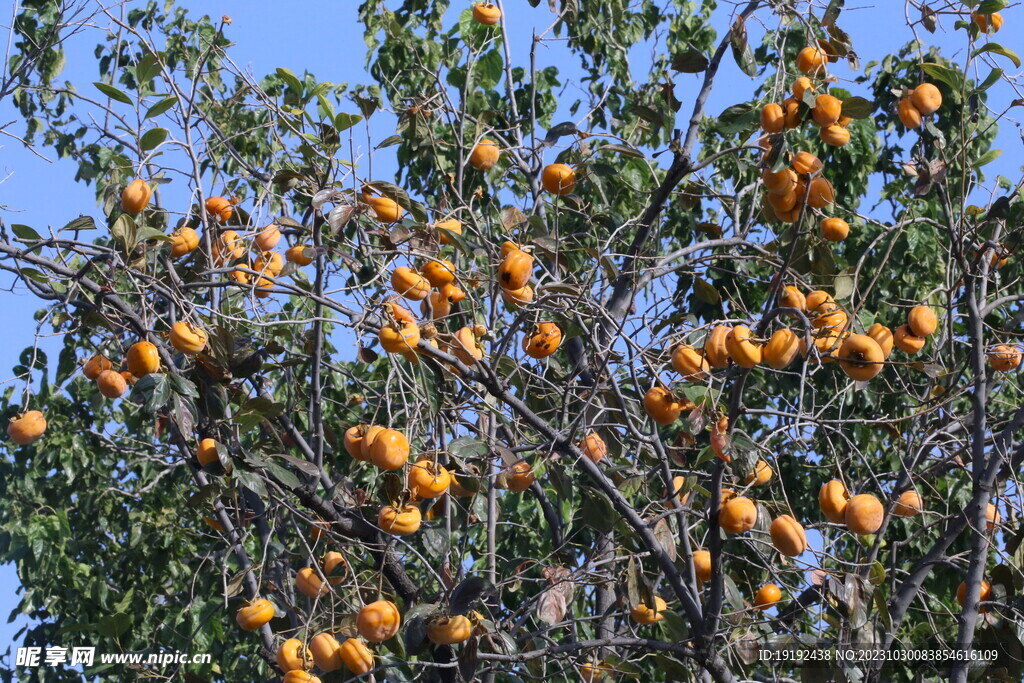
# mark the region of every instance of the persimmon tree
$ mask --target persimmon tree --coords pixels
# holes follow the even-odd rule
[[[592,680],[896,680],[1020,676],[1021,496],[1015,482],[1024,454],[1020,372],[1022,179],[985,176],[1000,126],[1020,103],[1019,57],[998,40],[1005,0],[906,3],[907,45],[888,55],[843,29],[843,3],[532,0],[509,17],[503,4],[367,0],[358,10],[368,48],[367,84],[337,84],[282,68],[257,80],[231,60],[230,18],[195,17],[167,2],[90,9],[84,3],[20,2],[4,90],[28,122],[25,140],[73,160],[100,207],[67,207],[68,223],[58,229],[3,215],[0,268],[42,301],[37,337],[62,336],[57,359],[30,343],[15,367],[1,406],[11,421],[1,467],[2,559],[18,564],[26,645],[95,645],[101,650],[211,652],[214,663],[185,667],[198,680]],[[95,33],[98,83],[61,82],[62,39],[72,32]],[[123,679],[124,671],[46,672],[54,680]],[[893,657],[840,662],[821,654],[868,647]],[[928,43],[940,28],[956,46],[949,56]],[[724,89],[734,104],[714,112],[708,96]],[[398,121],[393,133],[371,124],[390,114]],[[534,32],[509,26],[528,16]],[[921,661],[898,653],[936,651]]]

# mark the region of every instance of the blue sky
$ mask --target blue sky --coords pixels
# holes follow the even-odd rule
[[[355,84],[370,82],[363,69],[365,48],[356,16],[357,0],[295,0],[285,3],[256,0],[222,0],[217,3],[192,1],[178,3],[194,11],[231,15],[233,22],[226,32],[236,44],[229,52],[235,63],[251,70],[258,77],[284,66],[299,74],[308,69],[323,80]],[[92,187],[73,183],[74,165],[66,161],[46,162],[8,138],[0,138],[0,178],[7,178],[0,186],[0,216],[6,224],[25,223],[42,230],[47,224],[59,227],[82,212],[99,218]],[[852,37],[863,64],[886,55],[913,37],[901,20],[892,16],[893,0],[866,0],[845,11],[839,23]],[[24,289],[11,292],[7,277],[0,279],[0,305],[6,314],[7,333],[0,337],[0,381],[6,381],[20,351],[31,342],[35,327],[32,318],[39,305]],[[523,65],[528,57],[531,31],[536,26],[543,30],[552,20],[545,1],[533,9],[521,0],[508,0],[506,21],[511,38],[513,62]],[[727,57],[706,111],[712,115],[746,97],[755,84]],[[97,68],[91,52],[97,36],[89,34],[69,45],[64,77],[85,87],[97,78]],[[17,578],[12,566],[0,566],[0,622],[17,603]],[[949,35],[920,33],[922,38],[952,49],[945,54],[954,59],[963,58],[963,32],[953,33],[951,19],[944,18]],[[679,75],[676,94],[688,112],[699,81],[696,76]],[[394,119],[381,113],[373,117],[373,135],[375,143],[393,133]],[[564,70],[572,66],[555,47],[540,51],[538,67],[555,64]],[[990,178],[998,172],[1015,178],[1014,154],[1007,154],[986,169]],[[0,652],[11,639],[21,620],[13,625],[0,623]],[[1016,148],[1013,128],[1005,125],[997,147]],[[389,180],[395,166],[388,167],[377,152],[376,176]],[[18,119],[9,102],[1,102],[0,121]],[[467,0],[454,0],[449,20],[453,23]],[[633,68],[645,70],[645,56],[636,53]],[[842,64],[834,72],[843,79],[855,75]],[[749,22],[752,42],[761,34],[756,22]],[[43,350],[57,349],[55,338],[43,342]],[[724,27],[726,14],[716,14],[716,26]],[[842,84],[855,94],[863,94],[859,87]],[[1002,103],[998,94],[992,103],[997,111]],[[51,150],[39,149],[42,155],[52,159]],[[11,131],[20,134],[21,124],[15,124]],[[1012,25],[1013,17],[1007,13],[1007,23]]]

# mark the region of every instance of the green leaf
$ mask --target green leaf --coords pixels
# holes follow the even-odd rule
[[[149,108],[145,113],[144,118],[153,118],[167,111],[177,102],[177,98],[172,96],[173,97],[167,97],[161,100]]]
[[[600,147],[598,151],[611,151],[626,156],[636,158],[644,158],[645,156],[642,151],[626,144],[607,144]]]
[[[302,94],[303,88],[301,81],[296,76],[293,72],[286,68],[277,68],[276,73],[284,82],[298,94]]]
[[[335,116],[334,124],[336,131],[341,132],[347,130],[363,120],[363,117],[359,115],[354,115],[343,112]]]
[[[151,54],[146,54],[140,59],[135,68],[135,73],[136,81],[141,85],[149,83],[154,77],[160,73],[160,66],[155,55]]]
[[[99,90],[110,98],[126,104],[132,104],[132,99],[125,93],[119,89],[111,85],[100,82],[95,82],[94,86]]]
[[[140,147],[142,151],[148,151],[155,148],[165,141],[168,135],[168,131],[163,128],[155,128],[146,132],[140,139]]]
[[[874,106],[872,102],[862,97],[852,97],[842,101],[842,115],[854,119],[863,119],[871,117],[874,110]]]
[[[708,67],[710,62],[707,56],[701,51],[690,49],[682,53],[673,56],[671,63],[671,68],[675,71],[683,73],[699,73],[705,71]]]
[[[476,64],[473,74],[476,76],[477,84],[482,90],[492,90],[501,80],[504,68],[504,61],[501,54],[498,50],[491,50],[483,55]]]
[[[18,238],[23,241],[37,241],[42,239],[40,235],[35,230],[29,226],[21,224],[12,224],[11,229]]]
[[[694,282],[694,292],[697,298],[703,302],[712,305],[718,305],[721,301],[721,295],[715,287],[700,277],[697,277]]]
[[[151,413],[155,413],[166,404],[170,394],[170,385],[166,374],[161,373],[157,374],[146,375],[155,377],[152,394],[147,399],[145,408]]]
[[[745,24],[742,20],[738,20],[733,24],[730,34],[730,42],[733,55],[737,64],[746,75],[753,77],[757,75],[757,64],[747,39],[747,35]]]
[[[964,79],[963,74],[958,71],[942,65],[934,63],[924,63],[920,66],[928,75],[945,83],[950,89],[954,97],[959,101],[959,94],[962,90]]]
[[[983,82],[975,88],[975,92],[984,92],[998,81],[1003,76],[1004,72],[1003,69],[993,68]]]
[[[377,150],[395,145],[401,143],[402,139],[401,135],[392,135],[385,139],[374,148]]]
[[[116,638],[128,631],[131,626],[131,618],[127,613],[119,612],[114,614],[101,617],[97,625],[98,632],[105,637]]]
[[[1015,52],[997,43],[989,42],[974,51],[971,57],[976,57],[981,54],[986,53],[994,53],[1006,57],[1018,68],[1021,66],[1021,60]]]
[[[177,374],[170,374],[169,378],[171,385],[171,389],[176,393],[183,396],[198,398],[199,394],[195,386],[192,382]]]
[[[136,236],[137,226],[134,219],[129,214],[120,214],[116,219],[110,230],[112,237],[124,245],[126,252],[132,249],[137,242]]]
[[[1004,0],[984,0],[978,7],[976,11],[981,14],[988,14],[1000,11],[1006,8],[1009,4]]]
[[[140,227],[136,234],[136,242],[142,242],[148,240],[156,240],[166,242],[173,242],[173,239],[170,235],[166,234],[160,229],[148,226]]]
[[[81,215],[70,221],[58,231],[78,231],[95,229],[97,227],[94,219],[90,216],[83,216]]]
[[[1001,149],[990,149],[977,159],[972,165],[975,168],[979,168],[995,160],[1001,155],[1002,151]]]

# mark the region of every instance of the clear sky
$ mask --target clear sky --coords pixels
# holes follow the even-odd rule
[[[283,3],[264,0],[222,0],[218,2],[195,0],[177,3],[196,13],[228,14],[233,20],[226,34],[236,43],[229,53],[233,60],[259,77],[284,66],[299,74],[307,70],[330,82],[369,83],[364,71],[365,55],[361,26],[356,19],[357,0],[292,0]],[[81,213],[100,218],[92,187],[74,183],[75,166],[69,161],[45,161],[9,138],[0,137],[0,216],[6,224],[25,223],[42,232],[48,224],[58,228]],[[902,17],[903,3],[895,0],[863,0],[844,10],[839,25],[850,35],[863,64],[892,52],[913,37]],[[0,279],[0,310],[4,310],[7,332],[0,336],[0,382],[10,381],[10,371],[22,349],[31,343],[34,327],[32,315],[40,306],[25,290],[11,292],[9,279],[3,275]],[[504,0],[514,63],[527,63],[532,28],[546,29],[552,18],[545,2],[532,9],[522,0]],[[755,84],[727,57],[707,109],[712,116],[731,104],[747,99]],[[90,33],[68,45],[64,77],[84,88],[99,77],[92,51],[98,36]],[[24,621],[6,624],[6,615],[16,606],[18,581],[13,566],[0,566],[0,654]],[[963,32],[954,33],[952,19],[943,17],[947,35],[921,33],[921,37],[943,47],[947,57],[963,59],[963,49],[947,49],[964,44]],[[676,95],[687,113],[699,82],[696,76],[678,75]],[[990,177],[999,172],[1015,179],[1019,173],[1019,155],[1009,153],[985,169]],[[394,118],[379,113],[372,118],[375,143],[394,133]],[[573,66],[553,48],[539,54],[539,67],[555,64],[564,70]],[[1004,124],[997,147],[1020,149],[1013,126]],[[9,102],[0,102],[0,123],[19,118]],[[390,180],[395,166],[381,168],[382,157],[375,155],[377,177]],[[721,2],[715,24],[724,28],[731,3]],[[449,22],[455,22],[459,12],[470,0],[453,0]],[[855,76],[841,63],[834,71],[843,80]],[[646,71],[644,55],[636,54],[633,69]],[[754,21],[750,24],[751,42],[755,44],[761,33]],[[59,348],[54,338],[41,345],[45,352]],[[40,154],[53,160],[52,150],[39,149]],[[855,94],[864,94],[859,87],[843,84]],[[17,122],[10,130],[19,135],[23,127]],[[1006,103],[996,98],[992,104],[997,110]],[[1014,20],[1007,12],[1007,24]]]

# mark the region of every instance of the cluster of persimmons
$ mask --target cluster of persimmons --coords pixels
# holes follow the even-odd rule
[[[776,303],[784,315],[810,323],[803,331],[783,326],[764,339],[744,324],[715,324],[707,331],[702,349],[683,343],[670,349],[671,365],[684,382],[703,382],[733,365],[749,371],[763,364],[779,372],[791,366],[799,356],[837,365],[852,380],[866,382],[881,372],[894,347],[909,355],[919,353],[940,325],[938,315],[927,305],[915,305],[895,330],[876,322],[863,333],[854,332],[850,315],[824,289],[805,293],[790,284],[779,292]],[[390,276],[391,296],[381,304],[377,340],[384,351],[418,364],[427,344],[471,367],[484,357],[488,331],[482,324],[467,325],[448,335],[437,329],[465,297],[465,278],[451,259],[423,256],[421,263],[394,268]],[[406,485],[399,498],[380,508],[376,524],[384,533],[399,537],[415,534],[422,524],[419,501],[473,495],[469,481],[438,463],[436,455],[422,454],[410,464],[411,442],[402,431],[381,425],[357,425],[344,432],[344,448],[350,457],[385,471],[406,470]],[[223,227],[234,217],[236,202],[216,195],[204,203],[214,228],[205,257],[216,268],[224,268],[235,285],[250,287],[257,298],[268,298],[288,262],[300,268],[314,262],[318,250],[298,241],[282,252],[276,250],[283,235],[279,227],[271,224],[247,236]],[[319,683],[309,671],[314,665],[327,673],[344,667],[358,676],[374,669],[374,656],[367,644],[381,643],[397,634],[402,620],[398,607],[389,600],[376,600],[359,609],[355,621],[357,636],[338,640],[332,632],[320,632],[305,642],[293,637],[281,643],[276,660],[288,683]],[[766,160],[772,157],[773,138],[812,120],[825,144],[841,147],[850,141],[849,118],[843,114],[843,101],[827,92],[826,65],[835,58],[821,42],[799,52],[796,67],[804,75],[794,80],[790,98],[763,106],[760,116]],[[798,222],[807,208],[821,210],[835,203],[834,187],[822,174],[824,163],[810,152],[800,151],[762,171],[766,209],[784,223]],[[83,374],[108,398],[119,398],[134,381],[163,370],[158,346],[146,339],[130,345],[120,372],[108,357],[97,353],[83,363]],[[884,523],[884,505],[870,492],[851,496],[843,482],[835,478],[822,484],[818,502],[824,518],[862,536],[876,533]],[[513,310],[532,305],[535,259],[529,246],[505,241],[497,251],[495,278],[506,305]],[[341,583],[348,566],[339,552],[329,550],[315,566],[302,567],[295,576],[296,590],[316,602]],[[751,532],[758,520],[758,506],[750,497],[722,488],[718,524],[729,535]],[[660,382],[644,395],[645,411],[657,425],[668,426],[697,406]],[[901,95],[897,108],[904,125],[913,129],[942,106],[942,96],[934,85],[923,83]],[[428,622],[425,633],[432,643],[450,645],[467,640],[480,626],[480,614],[437,616]],[[796,557],[808,550],[804,525],[791,514],[779,514],[769,523],[770,542],[782,555]],[[564,333],[554,321],[538,319],[522,337],[522,352],[534,359],[545,359],[560,349]],[[186,358],[200,355],[208,345],[208,333],[192,321],[176,321],[161,337]],[[362,208],[382,224],[398,223],[405,213],[397,201],[366,185],[359,194]],[[571,194],[578,184],[577,169],[559,162],[542,168],[541,186],[556,197]],[[46,418],[34,409],[12,419],[7,432],[15,443],[28,445],[45,433]],[[202,468],[223,475],[232,471],[226,448],[210,437],[198,442],[197,461]],[[237,611],[236,621],[245,630],[257,630],[274,618],[276,608],[269,600],[258,597]],[[506,466],[497,484],[516,493],[535,485],[534,471],[525,459]],[[501,160],[501,146],[485,137],[474,143],[467,160],[477,171],[487,172]],[[122,211],[135,216],[147,208],[152,190],[148,182],[137,178],[122,191]],[[169,235],[171,259],[183,259],[200,248],[200,234],[186,224]],[[1007,372],[1020,366],[1023,352],[1015,346],[997,345],[987,353],[992,369]],[[730,463],[729,419],[721,417],[710,426],[710,445],[717,456]],[[640,625],[663,620],[667,602],[656,595],[651,604],[631,605],[630,616]],[[912,489],[900,492],[892,514],[910,518],[924,511],[920,493]],[[608,456],[607,444],[592,430],[577,444],[580,452],[596,464]],[[432,224],[442,248],[462,238],[462,223],[454,217]],[[851,228],[841,217],[822,217],[818,226],[824,239],[840,243]],[[472,14],[479,23],[493,27],[501,21],[500,8],[489,1],[474,4]],[[769,463],[759,459],[743,480],[750,487],[769,485],[774,473]],[[754,608],[765,609],[783,600],[779,586],[765,583],[754,595]],[[712,579],[711,552],[699,548],[693,552],[693,567],[701,584]],[[585,681],[605,679],[611,668],[600,661],[579,668]],[[683,507],[688,501],[684,477],[675,477],[670,501]],[[974,20],[983,31],[997,31],[1003,23],[1000,15],[975,15]],[[423,324],[400,301],[420,302]],[[1000,522],[997,509],[989,504],[990,531]],[[982,601],[988,596],[988,583],[983,584]]]

